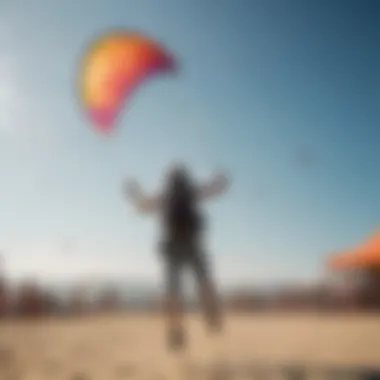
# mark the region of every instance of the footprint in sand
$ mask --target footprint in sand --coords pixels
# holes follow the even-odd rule
[[[44,363],[42,364],[43,368],[43,372],[48,376],[55,376],[61,372],[62,370],[62,365],[58,359],[53,359],[49,358],[51,359],[46,359]]]
[[[78,374],[74,374],[68,379],[71,380],[91,380],[89,376],[87,374],[83,373],[76,373]]]
[[[117,379],[125,379],[132,378],[136,376],[138,372],[137,366],[133,364],[129,363],[131,364],[123,364],[117,367],[115,373]]]
[[[10,349],[6,348],[0,348],[0,368],[6,368],[13,364],[14,360],[14,354]]]

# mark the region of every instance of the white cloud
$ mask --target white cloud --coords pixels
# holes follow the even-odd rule
[[[110,279],[114,278],[119,279],[151,279],[156,277],[154,265],[150,265],[139,260],[134,260],[127,256],[122,257],[118,256],[104,256],[85,254],[68,255],[58,254],[38,254],[31,252],[27,255],[23,254],[8,257],[4,266],[8,277],[17,279],[24,278],[35,278],[41,280],[54,280],[58,281],[63,280],[76,280],[96,278],[101,278]]]
[[[49,119],[51,117],[33,97],[18,83],[17,78],[2,60],[0,55],[0,138],[7,144],[12,146],[16,151],[25,153],[32,152],[45,153],[57,148],[59,141],[59,136],[57,128],[53,128],[54,124]]]
[[[278,285],[292,283],[302,285],[306,285],[311,284],[323,278],[324,274],[322,269],[307,271],[309,270],[300,271],[299,268],[285,267],[283,265],[274,263],[270,265],[268,262],[260,264],[260,260],[245,260],[245,262],[240,264],[235,261],[228,260],[228,262],[220,263],[222,265],[217,265],[217,275],[220,284],[228,286],[263,285]],[[252,256],[247,253],[246,257]]]
[[[162,277],[162,269],[155,255],[132,252],[123,255],[111,253],[102,255],[89,253],[84,250],[68,253],[59,252],[46,244],[32,247],[20,247],[12,252],[4,252],[4,266],[7,276],[14,279],[32,278],[44,281],[57,281],[103,279],[148,281],[156,283]],[[226,287],[243,286],[268,285],[274,284],[279,285],[289,283],[304,285],[311,284],[323,277],[323,271],[309,271],[301,272],[294,268],[284,268],[279,265],[260,265],[251,260],[243,264],[215,260],[215,273],[217,281],[222,288]]]
[[[3,56],[0,56],[0,132],[4,135],[9,136],[18,131],[13,127],[15,119],[23,107],[22,100],[18,93],[15,81],[15,76],[11,66],[8,61],[7,57]]]
[[[56,255],[32,255],[34,256],[11,258],[6,265],[6,276],[11,280],[33,279],[43,283],[78,282],[91,283],[91,281],[108,280],[119,282],[138,281],[136,283],[159,284],[163,281],[161,269],[158,263],[153,260],[137,261],[130,258],[82,255],[67,257]],[[313,283],[322,277],[316,276],[299,276],[299,274],[281,274],[277,271],[268,270],[261,268],[236,272],[227,268],[220,268],[216,273],[217,286],[225,290],[237,287],[266,286],[288,284],[307,285]],[[190,281],[191,288],[195,286],[193,278],[189,277]]]
[[[23,150],[39,150],[49,148],[58,142],[57,129],[51,128],[52,123],[48,121],[51,116],[47,111],[49,107],[38,97],[38,87],[35,92],[28,88],[25,75],[34,75],[25,58],[24,49],[19,44],[15,43],[24,37],[18,33],[18,30],[23,23],[23,14],[15,13],[14,8],[10,7],[0,10],[0,44],[2,48],[0,54],[0,138],[8,144],[12,144],[15,148]]]

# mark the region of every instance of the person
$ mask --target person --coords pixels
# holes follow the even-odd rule
[[[228,183],[227,177],[222,174],[217,174],[208,182],[200,186],[196,186],[189,169],[182,164],[173,166],[169,169],[164,190],[162,193],[150,196],[144,195],[140,187],[136,181],[127,181],[124,190],[127,197],[134,205],[138,212],[145,214],[159,214],[161,219],[161,232],[160,251],[162,255],[166,272],[166,298],[165,307],[168,323],[168,342],[169,348],[177,349],[185,347],[186,339],[183,322],[183,306],[181,288],[181,278],[182,270],[186,267],[192,271],[196,278],[203,312],[208,325],[212,331],[216,332],[222,330],[222,317],[214,282],[211,275],[203,243],[203,232],[205,228],[205,221],[200,209],[201,204],[222,194],[226,190]]]

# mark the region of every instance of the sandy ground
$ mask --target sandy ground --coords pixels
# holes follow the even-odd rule
[[[139,315],[109,316],[24,322],[0,322],[0,379],[9,380],[33,379],[60,380],[111,380],[115,379],[178,380],[183,378],[200,380],[204,377],[195,368],[209,368],[219,360],[237,368],[245,363],[283,363],[351,365],[380,365],[380,316],[337,316],[260,314],[262,315],[228,315],[224,336],[216,340],[208,335],[199,316],[189,317],[189,349],[185,354],[173,355],[166,350],[163,320],[157,316]],[[254,378],[237,375],[232,379]]]

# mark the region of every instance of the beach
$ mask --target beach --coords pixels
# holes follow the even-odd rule
[[[0,321],[0,370],[4,379],[12,373],[22,379],[84,379],[158,379],[179,380],[185,366],[193,368],[206,368],[219,360],[235,368],[257,362],[265,366],[288,364],[299,364],[305,366],[378,366],[380,362],[380,315],[326,315],[311,313],[278,313],[244,314],[230,313],[226,319],[226,328],[222,337],[217,338],[209,336],[199,315],[191,315],[188,320],[189,347],[185,353],[172,355],[167,349],[165,343],[164,321],[158,314],[140,314],[104,315],[61,319],[57,318],[23,321]]]

